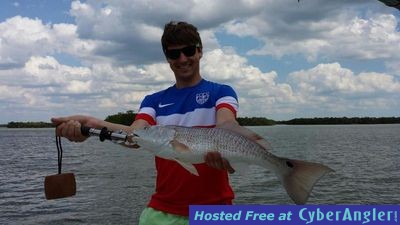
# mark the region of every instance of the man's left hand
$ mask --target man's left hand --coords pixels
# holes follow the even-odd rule
[[[208,152],[205,156],[204,159],[207,165],[213,168],[217,169],[226,170],[231,174],[235,172],[235,171],[232,167],[227,159],[223,158],[219,152],[213,151],[212,152]]]

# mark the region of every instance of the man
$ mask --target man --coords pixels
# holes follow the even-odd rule
[[[200,74],[200,60],[203,55],[201,39],[196,27],[185,22],[171,22],[165,25],[164,32],[161,40],[164,53],[176,80],[175,85],[161,91],[145,97],[135,120],[130,127],[111,123],[87,116],[75,116],[60,118],[52,118],[52,122],[58,126],[56,130],[57,135],[65,137],[72,141],[83,141],[87,138],[80,133],[80,125],[99,128],[104,127],[113,130],[123,130],[127,132],[131,132],[138,128],[153,125],[175,125],[193,127],[213,127],[223,124],[231,123],[236,124],[236,114],[238,106],[237,96],[232,88],[228,86],[211,82],[203,79]],[[216,152],[209,152],[204,157],[205,163],[194,165],[199,172],[199,176],[192,175],[176,162],[157,157],[155,159],[157,172],[156,189],[150,200],[147,208],[142,212],[139,223],[140,225],[175,224],[188,224],[188,206],[192,204],[231,204],[234,195],[229,183],[227,171],[231,173],[234,171],[229,162]]]

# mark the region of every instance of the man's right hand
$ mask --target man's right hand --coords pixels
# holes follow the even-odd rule
[[[87,139],[87,137],[82,135],[81,131],[81,127],[82,125],[90,127],[97,127],[98,120],[95,118],[87,116],[75,115],[76,116],[63,117],[51,118],[52,123],[57,126],[56,129],[56,135],[59,136],[64,137],[71,141],[77,142],[81,142]]]

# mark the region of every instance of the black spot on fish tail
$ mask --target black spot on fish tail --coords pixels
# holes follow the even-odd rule
[[[289,162],[291,161],[286,161],[286,165],[291,168],[293,168],[294,167],[293,163]]]

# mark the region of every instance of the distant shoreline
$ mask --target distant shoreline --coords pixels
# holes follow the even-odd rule
[[[239,117],[237,119],[240,125],[245,126],[260,126],[283,125],[345,125],[368,124],[400,124],[400,117],[326,117],[304,118],[297,118],[285,121],[276,121],[262,117]],[[16,122],[12,121],[7,124],[0,124],[0,127],[13,128],[52,128],[56,127],[51,123],[45,122]],[[133,111],[128,111],[125,113],[119,113],[114,115],[108,116],[105,120],[110,122],[127,125],[130,125],[133,121],[136,115]]]
[[[364,124],[400,124],[400,117],[350,117],[352,118],[344,117],[325,117],[321,118],[298,118],[286,121],[283,121],[277,122],[278,124],[297,125],[341,125]]]
[[[51,123],[45,122],[39,121],[41,122],[30,122],[32,121],[26,122],[16,122],[12,121],[7,124],[1,124],[0,127],[13,128],[51,128],[56,126]]]

